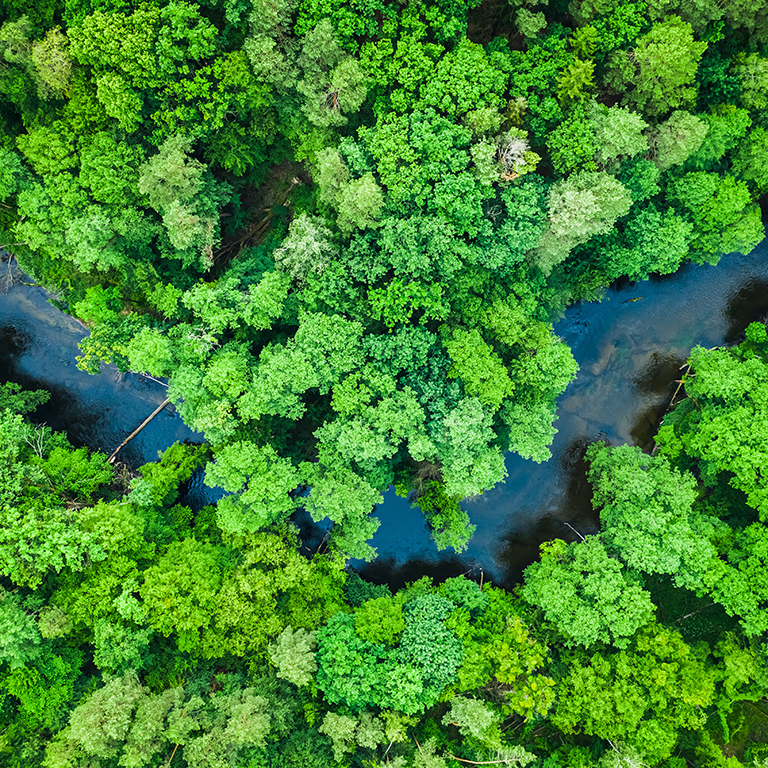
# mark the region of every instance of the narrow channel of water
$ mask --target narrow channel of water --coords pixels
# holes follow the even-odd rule
[[[361,568],[366,577],[396,586],[425,574],[483,573],[505,587],[517,581],[523,568],[536,558],[540,542],[555,537],[571,538],[597,530],[598,520],[591,507],[582,458],[586,446],[593,440],[649,446],[682,365],[694,345],[713,346],[736,340],[748,323],[768,313],[768,241],[748,256],[726,255],[717,267],[688,265],[673,276],[614,286],[602,302],[574,305],[556,326],[556,331],[571,347],[581,371],[560,400],[551,460],[540,465],[511,454],[507,458],[508,480],[484,495],[463,504],[478,531],[462,557],[436,552],[421,514],[390,489],[376,512],[382,523],[372,542],[379,552],[379,559]],[[49,304],[43,290],[16,284],[0,293],[0,381],[15,380],[27,387],[45,387],[53,396],[38,417],[54,428],[66,430],[73,441],[110,452],[166,397],[163,385],[133,374],[122,375],[109,365],[100,376],[90,376],[76,369],[77,344],[86,331],[82,325]],[[157,458],[157,453],[179,439],[201,440],[203,436],[188,429],[170,406],[124,449],[124,459],[134,466]],[[191,489],[199,498],[203,490],[199,476]]]

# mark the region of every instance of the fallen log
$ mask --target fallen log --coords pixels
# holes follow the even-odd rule
[[[113,452],[108,459],[108,463],[112,464],[114,461],[116,456],[121,449],[147,426],[160,412],[164,407],[170,403],[170,399],[167,398],[153,411],[151,415],[144,420]]]

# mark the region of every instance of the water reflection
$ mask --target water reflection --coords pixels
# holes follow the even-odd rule
[[[541,465],[510,454],[506,463],[509,476],[505,483],[463,504],[478,531],[461,559],[441,558],[427,537],[423,522],[415,520],[404,502],[389,495],[377,512],[384,522],[373,540],[383,560],[376,567],[377,579],[387,581],[387,571],[393,578],[428,563],[433,570],[442,562],[450,562],[452,569],[483,570],[484,576],[508,587],[520,578],[523,569],[537,558],[539,544],[554,537],[575,540],[578,535],[596,532],[600,521],[593,512],[583,459],[584,449],[596,439],[613,444],[638,444],[647,451],[680,376],[680,369],[695,344],[710,347],[732,340],[750,322],[768,311],[768,244],[763,244],[749,256],[731,255],[723,258],[718,266],[689,265],[673,276],[655,277],[641,284],[625,281],[613,287],[602,303],[574,305],[556,326],[556,332],[570,345],[581,368],[578,376],[559,401],[552,460]],[[414,524],[421,535],[404,534]]]
[[[31,416],[37,421],[67,432],[71,442],[77,446],[88,445],[109,453],[165,399],[165,387],[135,374],[122,374],[113,366],[104,366],[101,375],[93,376],[77,369],[75,357],[79,354],[78,343],[87,331],[83,325],[51,306],[43,289],[20,285],[16,282],[0,294],[0,382],[14,381],[28,388],[45,388],[51,392],[51,399]],[[185,426],[173,408],[167,407],[131,442],[121,450],[120,458],[134,466],[157,459],[158,453],[176,441],[190,440],[199,441],[204,437]]]
[[[449,555],[437,560],[429,558],[412,558],[402,562],[393,556],[385,557],[379,557],[372,562],[357,568],[358,572],[367,580],[375,584],[387,584],[393,592],[424,576],[429,576],[439,582],[461,575],[480,581],[482,569],[478,564],[469,564],[461,557]]]
[[[725,314],[730,323],[724,337],[725,343],[732,343],[741,337],[747,325],[768,315],[768,279],[754,278],[747,281],[737,290],[731,293],[728,297]]]
[[[669,392],[671,384],[679,377],[686,360],[681,355],[665,353],[655,351],[651,356],[645,367],[634,379],[635,386],[641,393],[666,396]]]
[[[587,466],[585,455],[587,448],[595,442],[605,442],[601,435],[594,439],[576,438],[566,449],[557,460],[560,477],[564,486],[552,503],[533,513],[536,524],[528,530],[517,527],[502,536],[494,552],[496,583],[509,589],[520,579],[525,568],[538,558],[540,544],[557,537],[571,542],[597,532],[599,528],[599,515],[594,511],[592,503],[592,490],[587,478]]]
[[[686,359],[680,355],[654,352],[645,366],[633,380],[639,395],[654,399],[635,414],[635,419],[630,430],[631,441],[645,450],[650,450],[653,444],[653,438],[676,390]]]

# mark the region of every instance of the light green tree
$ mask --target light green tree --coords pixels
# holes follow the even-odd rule
[[[594,140],[596,148],[595,158],[602,167],[619,158],[631,158],[645,151],[648,145],[647,140],[643,133],[647,127],[647,123],[636,112],[617,106],[610,107],[594,102],[590,107],[587,113],[587,117],[594,132]]]
[[[310,273],[321,274],[338,252],[332,241],[332,233],[320,218],[303,213],[291,221],[288,235],[274,253],[274,257],[277,267],[291,275],[300,285],[304,283]]]
[[[357,723],[355,718],[344,715],[339,715],[333,712],[328,712],[325,717],[319,731],[331,738],[333,745],[334,758],[338,762],[342,761],[345,754],[356,751],[355,734]]]
[[[695,79],[700,59],[707,48],[707,43],[694,40],[690,24],[673,15],[661,22],[657,22],[649,32],[638,38],[632,50],[613,54],[609,61],[608,82],[622,89],[628,85],[633,86],[624,97],[625,102],[652,117],[662,116],[672,109],[693,105],[696,94]]]
[[[442,720],[443,725],[456,725],[462,735],[478,743],[487,748],[499,748],[501,744],[501,736],[499,727],[500,717],[488,704],[477,699],[464,697],[457,697],[452,700],[448,711],[444,716]]]
[[[278,676],[298,686],[308,685],[312,681],[317,669],[317,664],[314,653],[316,644],[314,632],[301,629],[294,630],[290,627],[286,627],[274,643],[269,645],[268,650],[271,660],[276,667]]]
[[[67,37],[58,26],[48,30],[43,39],[32,44],[31,53],[31,59],[40,82],[48,89],[38,87],[44,97],[62,98],[67,94],[72,76],[73,63],[69,51],[69,42]]]
[[[653,135],[653,160],[662,172],[673,165],[681,165],[702,146],[708,131],[708,126],[706,121],[682,110],[675,110],[668,119],[659,125]]]
[[[213,545],[190,538],[170,545],[166,553],[144,573],[144,582],[139,592],[149,611],[151,625],[165,637],[177,632],[179,648],[193,650],[199,642],[199,632],[212,622],[217,593],[221,583],[221,570],[218,564],[218,551]]]
[[[216,505],[219,523],[223,529],[231,533],[252,532],[284,520],[296,509],[298,502],[291,496],[300,483],[300,475],[289,459],[279,456],[271,445],[259,446],[248,441],[234,441],[215,451],[214,461],[207,465],[205,480],[210,487],[221,487],[235,495],[225,497]]]
[[[733,64],[733,72],[738,77],[741,84],[741,101],[744,107],[751,110],[760,110],[768,106],[768,60],[756,53],[750,53],[742,52],[735,57]]]
[[[19,668],[36,658],[40,651],[41,635],[33,614],[25,609],[25,603],[17,593],[1,589],[0,594],[0,638],[0,663],[7,664],[12,669]]]
[[[541,609],[548,620],[553,622],[566,639],[567,644],[589,647],[601,642],[625,649],[638,628],[648,623],[654,615],[654,606],[647,591],[643,589],[638,578],[632,575],[617,558],[612,557],[599,537],[591,536],[585,540],[569,544],[559,540],[543,544],[541,561],[526,568],[523,596],[527,601]]]
[[[629,193],[618,180],[604,172],[592,172],[583,171],[571,175],[553,185],[548,193],[548,226],[538,246],[529,252],[529,258],[548,275],[554,266],[564,260],[575,246],[585,242],[594,235],[610,232],[617,219],[628,212],[632,202]]]
[[[318,127],[341,126],[347,124],[347,115],[356,111],[364,101],[367,94],[366,77],[358,61],[343,50],[339,45],[330,20],[325,19],[305,35],[302,42],[302,51],[297,62],[303,74],[296,87],[303,98],[302,108],[310,122]]]

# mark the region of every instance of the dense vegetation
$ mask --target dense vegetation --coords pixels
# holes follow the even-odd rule
[[[603,530],[576,543],[549,542],[513,594],[458,576],[436,586],[426,577],[393,594],[346,571],[339,555],[298,553],[295,529],[285,524],[261,532],[233,534],[220,526],[213,506],[195,513],[177,503],[179,487],[206,457],[207,448],[175,445],[131,480],[111,471],[103,456],[70,447],[64,437],[29,421],[23,414],[46,397],[8,384],[0,392],[1,587],[0,592],[0,760],[3,765],[31,768],[127,767],[254,768],[321,766],[443,768],[469,764],[572,768],[657,765],[666,768],[764,766],[768,760],[768,652],[763,641],[768,625],[768,484],[768,336],[764,325],[753,323],[739,348],[694,351],[687,398],[665,421],[654,458],[631,447],[591,446],[588,471]]]
[[[748,251],[764,236],[756,197],[768,187],[765,109],[768,99],[768,9],[758,3],[673,0],[500,5],[492,0],[421,0],[403,5],[387,0],[219,0],[134,3],[119,0],[3,0],[6,20],[0,29],[0,186],[7,239],[23,266],[91,327],[79,365],[94,373],[103,361],[170,379],[169,394],[188,425],[204,433],[213,451],[207,481],[232,493],[218,509],[220,526],[236,536],[284,522],[300,503],[316,518],[333,520],[332,545],[348,555],[372,557],[368,541],[379,523],[369,515],[387,485],[419,495],[438,544],[461,550],[474,530],[456,502],[502,481],[506,449],[542,462],[554,432],[555,400],[577,371],[567,347],[551,332],[552,317],[570,300],[595,296],[614,279],[672,272],[685,260],[716,262],[723,252]]]
[[[587,456],[601,532],[572,543],[550,541],[512,594],[459,577],[435,586],[425,578],[393,594],[344,570],[345,557],[372,558],[373,507],[390,484],[420,504],[439,547],[463,550],[474,529],[458,502],[504,479],[504,451],[546,461],[558,397],[575,375],[576,363],[550,323],[570,301],[597,298],[613,279],[674,272],[685,260],[716,263],[723,253],[751,250],[764,236],[757,200],[768,188],[768,6],[761,0],[552,0],[551,4],[493,0],[200,0],[0,0],[0,227],[22,266],[91,328],[78,365],[95,374],[103,362],[169,379],[168,395],[206,446],[174,446],[132,476],[27,416],[47,395],[5,386],[0,395],[0,763],[17,768],[170,768],[456,767],[499,764],[545,768],[767,765],[768,605],[768,345],[764,324],[753,323],[739,347],[693,351],[684,400],[664,421],[653,457],[634,448],[594,445]],[[333,523],[329,551],[306,558],[289,518],[299,506]],[[218,504],[196,512],[178,503],[180,488],[203,465],[207,482],[229,492]]]

